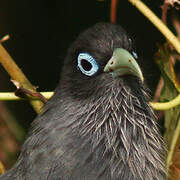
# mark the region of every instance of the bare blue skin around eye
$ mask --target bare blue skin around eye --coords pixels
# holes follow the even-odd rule
[[[78,66],[82,73],[88,76],[92,76],[93,75],[98,71],[99,67],[96,61],[90,54],[86,53],[80,53],[78,56],[77,60],[78,62]],[[92,68],[88,71],[87,71],[83,68],[81,64],[81,60],[85,60],[89,62],[92,66]]]

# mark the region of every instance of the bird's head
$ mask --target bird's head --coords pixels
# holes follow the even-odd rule
[[[137,62],[137,55],[133,49],[132,41],[124,30],[120,26],[107,23],[98,23],[81,34],[80,35],[69,49],[67,58],[65,62],[64,75],[63,79],[69,78],[70,84],[73,86],[70,88],[73,92],[74,96],[78,97],[78,95],[86,97],[98,92],[95,92],[103,89],[102,88],[113,85],[116,81],[120,81],[133,79],[132,81],[136,80],[143,81],[143,76],[140,68]]]
[[[106,139],[111,145],[114,144],[114,137],[118,136],[116,132],[121,131],[129,136],[129,132],[126,128],[126,124],[130,122],[130,127],[134,128],[134,125],[144,123],[147,119],[143,120],[145,116],[152,117],[152,111],[147,100],[146,88],[144,88],[143,77],[141,70],[137,62],[138,58],[133,49],[132,41],[124,30],[120,26],[107,23],[99,23],[81,33],[69,49],[67,55],[60,83],[56,91],[56,95],[54,99],[58,97],[60,99],[59,103],[63,110],[63,112],[58,112],[64,115],[68,115],[68,117],[63,117],[70,120],[65,122],[71,124],[75,122],[76,126],[75,131],[84,133],[81,134],[91,134],[95,137],[106,134]],[[95,138],[95,142],[99,142],[99,138]],[[128,143],[128,139],[122,143],[124,144]],[[110,127],[114,125],[114,129]]]

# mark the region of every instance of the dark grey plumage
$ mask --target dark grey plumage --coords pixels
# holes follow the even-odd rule
[[[111,57],[115,48],[123,48],[132,53],[132,43],[123,29],[119,26],[106,23],[99,23],[82,33],[72,45],[67,54],[60,84],[55,90],[55,94],[47,104],[41,114],[37,117],[33,123],[27,139],[24,144],[19,158],[15,166],[4,175],[0,177],[0,180],[33,180],[109,180],[165,180],[164,149],[162,140],[158,130],[154,114],[148,103],[147,91],[142,81],[136,77],[131,75],[126,75],[119,77],[112,77],[111,74],[103,72],[103,68]],[[87,52],[93,56],[97,61],[100,67],[99,71],[93,76],[89,77],[81,73],[77,66],[77,57],[80,52]]]

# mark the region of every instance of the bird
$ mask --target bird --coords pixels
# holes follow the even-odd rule
[[[85,30],[79,35],[68,49],[61,74],[60,82],[54,92],[53,96],[44,107],[42,111],[32,123],[31,127],[22,148],[18,159],[14,166],[0,177],[0,180],[163,180],[166,178],[165,157],[165,146],[158,126],[156,117],[149,103],[150,98],[149,94],[140,65],[140,61],[135,50],[133,40],[124,29],[119,25],[112,24],[107,22],[100,22]]]

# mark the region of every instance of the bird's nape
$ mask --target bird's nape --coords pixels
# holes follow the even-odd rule
[[[152,110],[148,103],[149,99],[147,93],[147,89],[144,84],[142,73],[138,64],[138,59],[133,49],[132,42],[127,34],[120,26],[107,23],[98,23],[84,32],[77,38],[68,51],[63,70],[60,83],[56,89],[54,95],[44,108],[43,112],[37,117],[33,123],[27,139],[24,144],[18,161],[12,169],[0,177],[0,180],[28,180],[32,179],[57,180],[165,180],[164,145],[156,123],[156,119]]]

